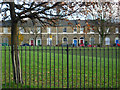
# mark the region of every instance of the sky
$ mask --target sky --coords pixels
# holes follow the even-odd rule
[[[76,14],[73,14],[73,17],[68,17],[68,19],[70,19],[70,20],[78,19],[78,18],[82,20],[85,20],[84,16],[81,16],[79,15],[79,17],[77,17],[77,15]],[[24,0],[15,0],[16,3],[19,3],[20,1],[24,1]],[[114,1],[114,2],[118,2],[119,0],[107,0],[107,1]],[[92,17],[90,15],[88,15],[88,19],[92,19]],[[3,19],[1,18],[2,16],[0,12],[0,22]],[[98,1],[98,0],[85,0],[85,1]],[[33,1],[33,0],[25,0],[29,2],[29,1]],[[45,1],[45,0],[42,0],[42,1]],[[72,0],[69,0],[69,1],[72,1]],[[76,1],[79,1],[79,0],[76,0]],[[40,0],[39,0],[40,1]],[[65,1],[65,0],[64,0]],[[84,0],[83,0],[84,1]],[[105,1],[105,0],[104,0]],[[0,7],[1,7],[1,6]],[[4,8],[4,7],[3,7]],[[9,12],[8,12],[9,13]]]

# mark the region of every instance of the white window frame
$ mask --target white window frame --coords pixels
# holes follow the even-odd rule
[[[50,34],[51,32],[51,28],[49,27],[47,27],[47,33]]]
[[[80,29],[80,33],[84,33],[84,27],[81,27]]]
[[[94,45],[95,43],[95,38],[93,37],[91,37],[90,40],[90,45],[92,45],[91,41],[92,39],[93,38],[94,38]]]
[[[92,27],[90,27],[90,33],[94,33],[94,31]]]
[[[77,28],[73,28],[73,29],[73,33],[77,33],[77,32]],[[74,31],[75,29],[76,29],[76,31]]]
[[[69,38],[65,37],[62,38],[62,43],[63,43],[67,42],[68,43],[68,39]],[[64,41],[64,38],[66,38],[67,40],[67,41]]]
[[[8,39],[9,38],[5,37],[3,42],[6,43],[8,43]]]
[[[50,44],[50,41],[52,41],[52,38],[47,38],[47,45],[48,45],[52,45],[52,43]]]
[[[41,28],[39,27],[37,27],[37,33],[40,34],[41,32]]]
[[[115,29],[115,33],[119,33],[119,28],[117,26]]]
[[[67,27],[65,27],[63,29],[63,33],[67,33]],[[66,32],[64,32],[64,29],[66,28]]]
[[[8,33],[8,28],[6,27],[3,28],[3,33],[6,33],[4,34]]]
[[[111,38],[107,37],[105,39],[105,45],[110,45],[110,39]]]

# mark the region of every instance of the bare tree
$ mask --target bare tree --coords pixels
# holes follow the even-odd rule
[[[1,8],[2,13],[4,17],[3,18],[4,21],[8,19],[10,19],[12,24],[11,27],[11,45],[12,49],[11,53],[12,55],[12,59],[13,71],[14,77],[13,77],[15,82],[18,83],[23,83],[23,81],[21,77],[21,73],[22,73],[20,69],[20,65],[19,54],[17,47],[18,46],[17,39],[18,35],[17,37],[18,30],[17,32],[17,25],[19,21],[22,23],[24,23],[28,18],[32,20],[33,24],[35,24],[35,19],[39,20],[39,22],[41,25],[41,26],[45,27],[49,25],[53,25],[55,24],[55,20],[60,19],[56,17],[58,16],[63,18],[63,17],[65,18],[73,13],[75,13],[78,9],[79,8],[73,9],[75,7],[76,3],[74,2],[64,3],[66,2],[19,2],[17,3],[13,1],[15,0],[11,0],[14,2],[5,2],[5,1],[0,3],[1,6],[4,6],[2,7]],[[85,4],[84,2],[81,2],[77,3],[80,7],[84,6]],[[62,14],[57,15],[56,7],[57,9],[58,7],[60,11],[58,11]]]
[[[86,21],[87,27],[88,25],[88,28],[89,32],[91,28],[89,27],[95,28],[97,29],[91,29],[94,30],[94,32],[99,33],[100,37],[100,45],[102,46],[104,42],[105,37],[109,35],[110,35],[111,31],[112,33],[113,27],[118,26],[119,15],[118,15],[120,3],[118,2],[109,2],[100,1],[96,2],[86,2],[86,4],[84,8],[80,13],[82,15],[86,18],[87,18]]]

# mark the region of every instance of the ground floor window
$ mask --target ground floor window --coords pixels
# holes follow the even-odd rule
[[[52,38],[47,38],[47,45],[52,45]]]
[[[63,43],[66,43],[66,45],[68,41],[66,37],[63,38]]]
[[[91,45],[94,45],[94,38],[92,38],[94,37],[90,38],[90,41]]]
[[[119,42],[119,38],[117,37],[116,36],[115,40],[116,46]]]
[[[105,39],[105,45],[110,45],[110,39],[111,38],[107,37]]]
[[[4,38],[3,42],[6,43],[8,43],[8,38]]]

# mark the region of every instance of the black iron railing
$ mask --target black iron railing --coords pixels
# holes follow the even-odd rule
[[[51,46],[19,46],[18,48],[19,56],[18,58],[20,61],[21,77],[24,83],[23,84],[19,83],[16,84],[13,79],[13,73],[11,53],[11,48],[12,47],[8,46],[1,47],[2,73],[2,87],[5,88],[117,88],[119,87],[118,80],[119,80],[118,73],[118,64],[120,48],[118,47],[68,47],[68,44],[67,47]]]

